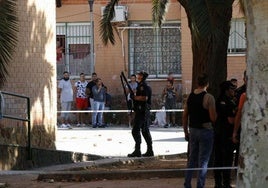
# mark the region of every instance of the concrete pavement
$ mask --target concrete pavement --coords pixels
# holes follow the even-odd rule
[[[93,154],[102,156],[107,157],[125,157],[129,153],[131,153],[134,149],[135,144],[131,134],[131,128],[129,128],[124,125],[120,126],[112,126],[104,128],[79,127],[79,128],[74,127],[73,129],[65,129],[59,128],[57,131],[56,142],[56,146],[57,150],[61,150],[79,152]],[[167,155],[178,154],[183,153],[187,151],[187,143],[184,139],[184,135],[182,127],[170,128],[166,128],[152,127],[150,128],[153,141],[153,147],[155,156],[162,155]],[[141,150],[144,152],[146,151],[146,144],[144,140],[142,140]]]
[[[41,188],[70,187],[80,188],[85,187],[120,188],[139,188],[143,186],[155,188],[182,188],[184,180],[184,173],[183,169],[166,169],[144,170],[138,170],[115,172],[117,171],[97,172],[84,171],[90,166],[93,165],[121,162],[129,160],[151,160],[154,158],[127,158],[126,155],[133,151],[134,143],[131,133],[131,129],[127,127],[117,127],[100,128],[94,129],[89,127],[68,129],[58,129],[56,144],[57,150],[61,150],[79,152],[105,156],[106,158],[94,161],[83,162],[45,167],[29,171],[8,171],[0,173],[0,180],[4,185],[4,187],[37,187]],[[187,151],[187,143],[184,139],[184,135],[181,127],[173,128],[166,128],[152,127],[151,131],[155,156],[171,155],[183,153]],[[208,176],[207,180],[206,187],[210,188],[214,187],[214,182],[213,177]],[[146,144],[143,139],[142,148],[142,152],[146,152]],[[195,177],[192,184],[195,185]],[[183,166],[186,164],[183,161]]]

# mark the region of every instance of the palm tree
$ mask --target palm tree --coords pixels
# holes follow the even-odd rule
[[[196,87],[196,75],[203,72],[207,72],[211,80],[210,84],[211,88],[210,92],[216,96],[219,94],[218,88],[219,84],[227,78],[227,52],[231,17],[232,19],[232,5],[235,0],[213,0],[209,1],[203,0],[178,0],[179,2],[184,8],[187,14],[188,20],[188,25],[190,29],[192,38],[193,65],[192,78],[192,87]],[[100,31],[103,42],[106,46],[109,41],[113,44],[115,43],[113,32],[113,28],[110,21],[114,18],[114,7],[118,2],[120,0],[111,0],[105,8],[103,17],[100,23],[101,27]],[[156,26],[161,27],[161,26],[168,0],[153,0],[152,12],[153,22]]]
[[[2,88],[5,82],[8,75],[8,65],[10,62],[12,58],[12,54],[14,53],[17,42],[18,24],[17,13],[16,0],[0,0],[0,88]]]
[[[188,25],[190,29],[191,33],[192,42],[193,62],[193,66],[192,77],[193,87],[197,86],[196,85],[196,76],[200,73],[205,72],[209,74],[210,80],[210,91],[214,96],[218,96],[219,91],[219,87],[218,87],[221,82],[226,80],[227,74],[227,52],[229,36],[230,27],[230,23],[232,16],[232,5],[234,0],[210,0],[212,1],[200,0],[193,1],[187,0],[178,0],[184,8],[186,12],[188,19]]]

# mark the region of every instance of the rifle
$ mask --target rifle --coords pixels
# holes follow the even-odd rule
[[[120,75],[121,83],[123,88],[126,101],[127,105],[128,103],[126,88],[125,86],[127,86],[130,93],[130,96],[134,96],[134,93],[131,87],[128,82],[127,78],[125,76],[123,70]],[[131,112],[132,112],[133,105],[133,101],[132,103]]]
[[[127,95],[125,86],[123,80],[122,74],[121,73],[120,78],[121,82],[123,90],[124,90],[125,99],[127,102]]]

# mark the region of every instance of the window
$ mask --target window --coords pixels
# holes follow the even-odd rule
[[[154,28],[149,24],[132,24],[133,26],[129,31],[129,73],[132,74],[137,72],[143,70],[149,73],[150,78],[156,78],[165,77],[168,73],[172,72],[176,75],[181,75],[181,42],[180,23],[171,23],[167,24],[164,24],[160,29]]]
[[[91,35],[90,31],[91,31],[90,23],[57,23],[56,27],[57,41],[57,76],[58,78],[62,77],[62,73],[65,71],[69,71],[72,76],[79,76],[81,72],[87,73],[91,73],[93,69],[93,62],[91,62],[90,53],[90,39]]]
[[[246,49],[246,44],[245,27],[245,20],[243,19],[233,19],[231,22],[231,26],[229,39],[228,48],[228,53],[245,53]]]

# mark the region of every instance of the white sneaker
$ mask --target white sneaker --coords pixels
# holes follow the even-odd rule
[[[67,125],[63,123],[63,124],[60,125],[60,128],[67,128]]]
[[[71,125],[70,124],[66,124],[66,128],[71,129],[72,129]]]
[[[83,123],[82,122],[81,126],[84,127],[87,125]]]
[[[80,127],[82,125],[79,123],[75,126]]]

